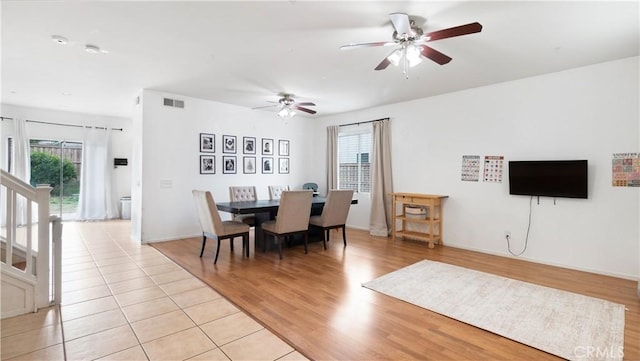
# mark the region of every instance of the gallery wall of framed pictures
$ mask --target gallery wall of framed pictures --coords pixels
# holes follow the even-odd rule
[[[257,174],[259,168],[262,174],[290,174],[290,140],[267,138],[259,138],[248,136],[222,135],[222,158],[221,162],[222,170],[222,174],[236,174],[240,172],[238,163],[240,159],[239,154],[242,154],[242,174]],[[216,139],[215,134],[209,133],[200,133],[199,146],[200,144],[200,174],[216,174],[216,159],[215,155],[216,147]],[[241,138],[242,143],[238,144]]]

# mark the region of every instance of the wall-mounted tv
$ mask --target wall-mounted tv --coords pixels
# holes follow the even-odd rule
[[[513,195],[523,195],[557,197],[576,198],[588,198],[587,194],[588,176],[588,164],[587,160],[551,160],[547,161],[509,161],[509,192]]]

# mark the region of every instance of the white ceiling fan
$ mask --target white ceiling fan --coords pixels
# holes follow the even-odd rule
[[[390,13],[391,21],[395,30],[392,36],[393,40],[386,42],[379,42],[352,44],[341,46],[342,50],[364,47],[389,46],[398,45],[401,46],[396,49],[379,63],[375,70],[382,70],[387,68],[389,64],[399,65],[403,64],[403,72],[408,79],[408,69],[417,65],[422,62],[422,57],[430,59],[438,64],[443,65],[451,61],[452,58],[426,45],[426,43],[438,40],[480,32],[482,29],[482,24],[476,22],[440,30],[424,34],[422,29],[416,25],[414,20],[409,19],[408,15],[404,13]]]
[[[285,118],[289,118],[295,116],[296,110],[305,112],[311,114],[316,114],[316,111],[305,107],[310,106],[315,106],[315,104],[311,102],[296,102],[294,98],[294,94],[286,93],[277,94],[281,97],[277,102],[267,101],[270,103],[274,103],[274,105],[264,106],[253,108],[254,109],[260,109],[276,107],[280,107],[278,112],[278,116]]]

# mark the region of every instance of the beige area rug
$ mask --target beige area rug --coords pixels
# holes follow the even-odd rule
[[[570,360],[621,360],[623,355],[625,306],[600,299],[528,283],[443,263],[425,260],[367,282],[363,286],[527,345]]]

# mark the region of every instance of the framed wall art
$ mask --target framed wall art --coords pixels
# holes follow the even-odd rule
[[[227,135],[223,135],[223,153],[231,153],[235,154],[236,152],[236,136]]]
[[[206,152],[211,153],[215,152],[215,136],[214,134],[204,133],[200,133],[200,152]]]
[[[271,174],[274,172],[273,169],[273,157],[262,157],[262,173],[265,174]]]
[[[278,155],[283,156],[288,156],[290,155],[289,148],[289,141],[287,140],[279,140],[279,146]]]
[[[289,174],[289,158],[279,158],[279,165],[278,172],[281,174]]]
[[[244,158],[243,156],[243,170],[244,174],[255,174],[256,172],[256,157],[249,156],[245,156]]]
[[[274,144],[274,139],[262,138],[262,154],[265,155],[273,155],[274,153],[274,148],[273,150]]]
[[[244,137],[243,140],[243,153],[246,154],[256,154],[256,138],[252,137]]]
[[[236,156],[223,156],[223,174],[235,174],[236,172]]]
[[[200,155],[200,174],[215,174],[215,156],[213,155]]]

